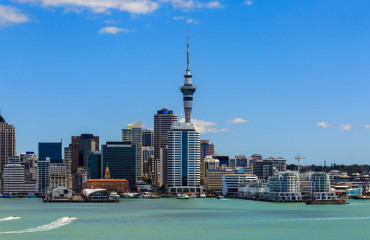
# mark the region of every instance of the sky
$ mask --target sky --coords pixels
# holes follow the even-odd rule
[[[17,152],[36,151],[38,142],[53,142],[62,140],[65,147],[72,137],[88,132],[100,137],[101,144],[108,140],[121,140],[121,128],[141,120],[146,128],[153,128],[153,115],[165,105],[180,116],[183,107],[180,89],[183,84],[186,65],[186,34],[188,27],[190,34],[190,65],[195,88],[192,117],[197,125],[202,138],[214,143],[216,152],[233,156],[238,154],[283,157],[290,163],[296,163],[295,157],[299,154],[305,157],[301,164],[339,164],[370,164],[370,80],[370,13],[370,0],[317,0],[222,0],[216,1],[172,0],[0,0],[0,109],[5,120],[16,127]]]

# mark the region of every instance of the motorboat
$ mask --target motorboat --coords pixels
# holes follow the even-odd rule
[[[201,198],[206,198],[206,194],[202,193],[198,196]]]
[[[135,197],[134,194],[130,193],[127,193],[122,196],[125,198],[134,198]]]
[[[189,195],[185,194],[178,194],[177,199],[190,199]]]
[[[120,198],[118,194],[116,193],[118,192],[113,191],[112,193],[111,191],[110,198],[115,199],[119,199]]]
[[[224,196],[217,196],[217,200],[225,200]]]
[[[5,198],[12,198],[13,197],[12,194],[8,193],[10,194],[3,194],[2,197]]]

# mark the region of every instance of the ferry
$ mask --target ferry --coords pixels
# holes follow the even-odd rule
[[[217,196],[217,200],[225,200],[224,196]]]
[[[32,193],[33,194],[30,194],[26,197],[29,198],[36,198],[36,195]]]
[[[118,192],[113,191],[112,193],[111,191],[110,198],[115,199],[119,199],[120,198],[118,194],[116,193]]]
[[[185,194],[178,194],[177,199],[190,199],[189,195]]]

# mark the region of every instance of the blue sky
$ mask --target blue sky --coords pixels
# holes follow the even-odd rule
[[[181,87],[186,66],[186,29],[190,28],[190,65],[193,76],[193,83],[197,88],[194,99],[193,114],[205,138],[214,143],[217,152],[231,155],[260,153],[264,156],[282,156],[291,164],[299,153],[307,158],[301,163],[370,163],[370,119],[369,104],[370,70],[369,66],[370,46],[370,1],[360,0],[355,1],[335,0],[328,1],[262,0],[245,1],[241,0],[208,1],[160,0],[1,0],[0,5],[0,108],[5,119],[16,126],[17,152],[37,150],[37,142],[62,140],[65,147],[70,141],[70,136],[92,133],[101,137],[101,141],[120,140],[121,130],[127,124],[142,120],[146,127],[153,128],[153,114],[165,105],[179,114],[182,108]]]

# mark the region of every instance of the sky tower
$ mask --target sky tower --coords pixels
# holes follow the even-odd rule
[[[184,84],[180,89],[183,94],[183,98],[185,117],[185,122],[190,123],[191,121],[191,115],[193,99],[193,95],[196,90],[196,89],[192,84],[192,76],[190,72],[189,65],[189,32],[188,30],[187,37],[187,66],[186,73],[184,76]]]

